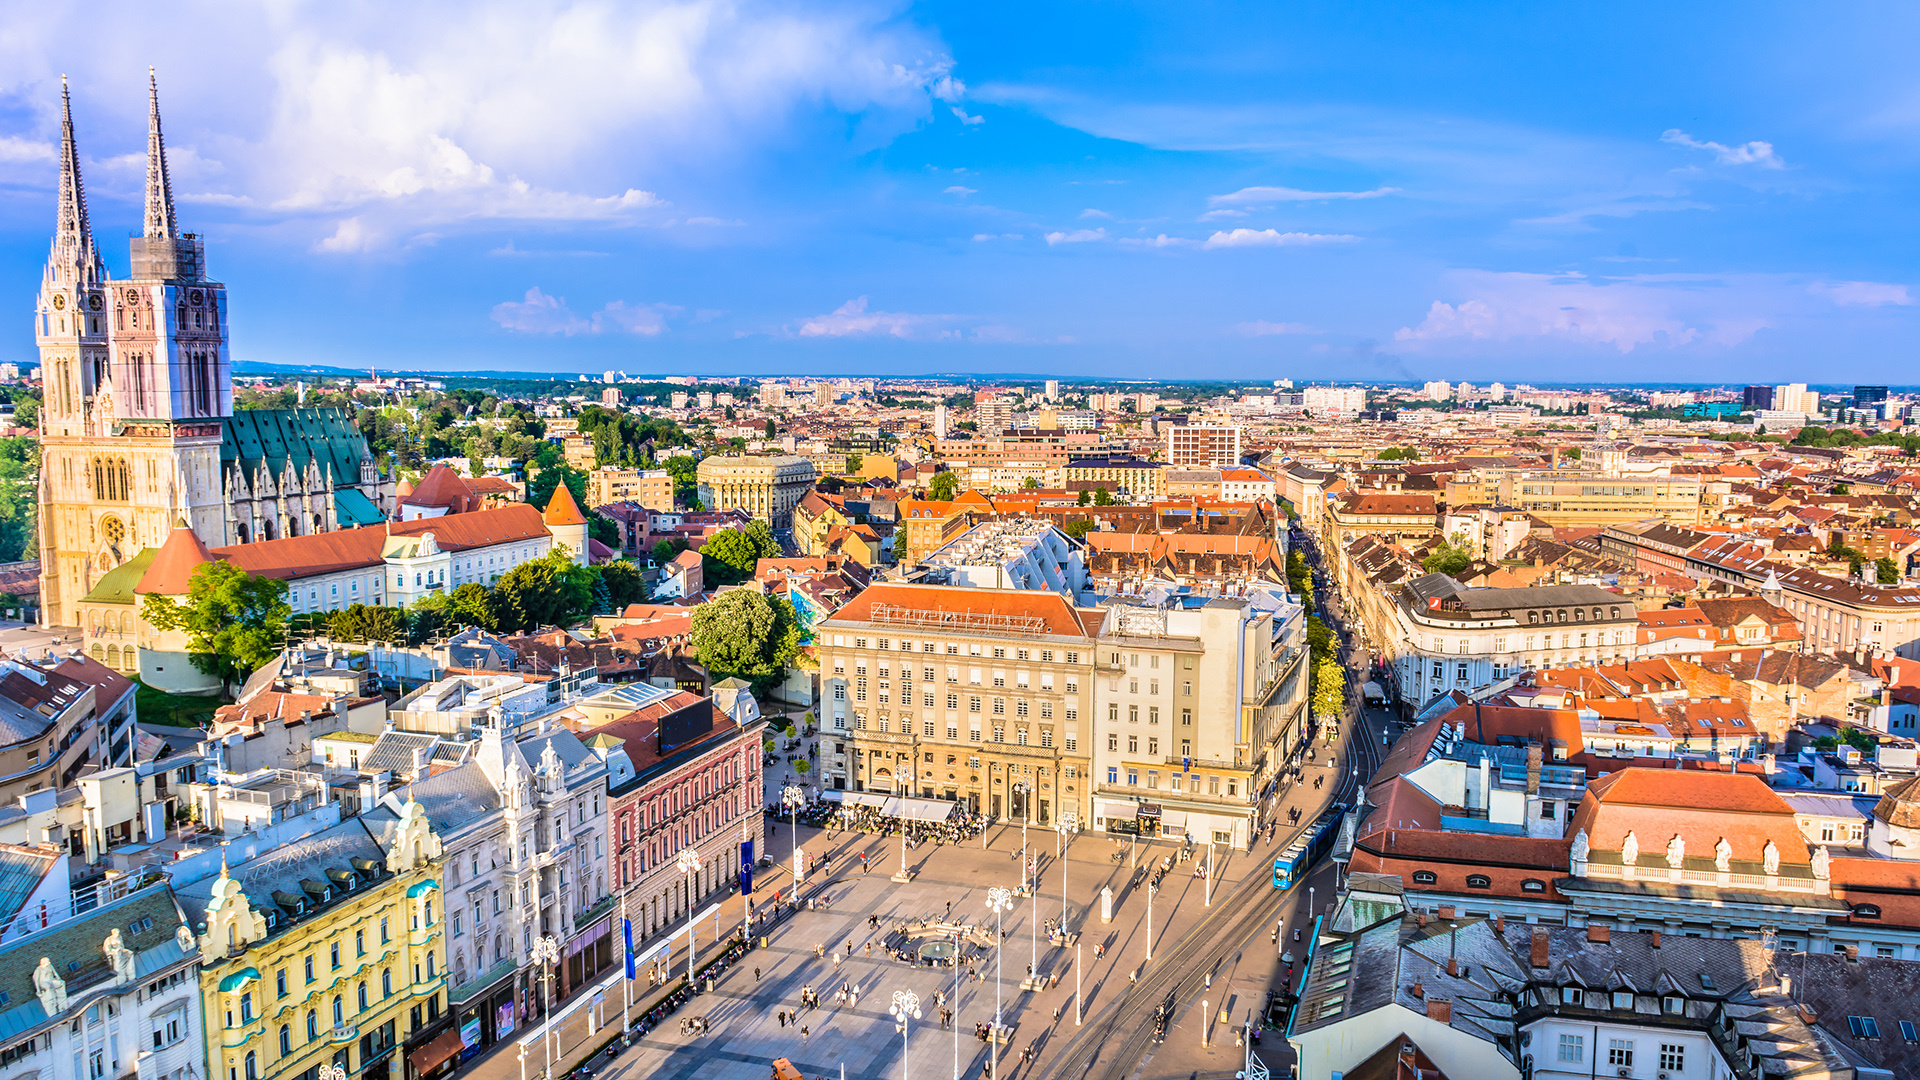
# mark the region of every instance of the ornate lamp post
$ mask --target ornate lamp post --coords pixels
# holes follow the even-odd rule
[[[916,994],[910,990],[893,992],[890,1013],[897,1022],[897,1028],[902,1035],[903,1045],[902,1070],[902,1080],[907,1080],[908,1075],[907,1052],[907,1041],[909,1021],[921,1019],[920,1000]]]
[[[806,802],[803,789],[797,785],[786,785],[782,792],[782,802],[789,811],[793,853],[793,870],[796,886],[802,882],[804,865],[802,853],[797,841],[797,809]]]
[[[347,1080],[347,1072],[344,1068],[333,1065],[322,1065],[318,1073],[318,1080]]]
[[[1077,812],[1069,810],[1064,812],[1057,818],[1055,827],[1061,839],[1062,913],[1060,928],[1063,934],[1067,929],[1068,909],[1065,854],[1072,835],[1078,832],[1078,821]]]
[[[557,939],[552,934],[544,934],[535,941],[529,958],[542,968],[541,975],[543,982],[545,1009],[546,1015],[543,1021],[543,1046],[546,1057],[546,1068],[542,1075],[543,1079],[551,1076],[552,1061],[551,1030],[551,984],[554,966],[559,958],[559,947]]]
[[[1028,862],[1028,844],[1027,827],[1031,817],[1029,793],[1031,788],[1023,780],[1012,784],[1012,790],[1021,797],[1023,808],[1021,862],[1021,886],[1023,890],[1029,887]]]
[[[702,867],[702,858],[696,850],[689,848],[681,851],[678,856],[676,865],[687,884],[688,926],[689,941],[688,950],[688,980],[691,988],[695,977],[695,916],[694,875],[698,874]]]
[[[1013,906],[1013,891],[1000,887],[993,887],[988,889],[988,907],[996,914],[996,1000],[992,1047],[990,1053],[990,1065],[993,1077],[998,1080],[997,1063],[999,1038],[1002,1016],[1001,994],[1002,972],[1001,957],[1003,942],[1002,915]]]
[[[901,849],[899,870],[892,877],[893,881],[903,883],[910,882],[913,877],[907,862],[907,847],[906,822],[903,816],[899,822]],[[903,798],[910,792],[915,775],[911,768],[898,770],[896,777],[896,797]]]

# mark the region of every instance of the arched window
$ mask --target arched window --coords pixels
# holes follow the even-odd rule
[[[290,1054],[292,1050],[291,1035],[291,1030],[289,1026],[283,1024],[279,1029],[279,1042],[280,1052],[283,1056]]]
[[[257,1057],[255,1052],[249,1051],[245,1057],[245,1076],[246,1080],[257,1080],[258,1073],[257,1066]]]
[[[1422,870],[1423,871],[1415,871],[1412,876],[1413,882],[1417,885],[1431,885],[1437,883],[1437,876],[1434,872]]]
[[[1853,907],[1851,914],[1856,918],[1869,919],[1876,919],[1881,917],[1881,910],[1877,905],[1869,904],[1861,904]]]
[[[1521,888],[1523,892],[1532,893],[1543,893],[1546,887],[1544,881],[1537,879],[1524,879],[1521,883]]]
[[[309,1010],[306,1015],[306,1021],[307,1039],[311,1041],[318,1038],[317,1015],[315,1011]]]
[[[1466,882],[1467,887],[1477,889],[1488,889],[1492,886],[1489,876],[1478,874],[1467,875]]]

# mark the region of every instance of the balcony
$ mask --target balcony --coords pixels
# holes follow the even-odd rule
[[[347,1024],[333,1026],[329,1037],[331,1042],[338,1044],[350,1043],[356,1039],[359,1033],[357,1025]]]

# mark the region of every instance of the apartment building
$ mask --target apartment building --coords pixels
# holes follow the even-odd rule
[[[791,527],[793,509],[814,485],[817,475],[814,466],[807,458],[793,455],[769,456],[726,456],[704,458],[697,467],[697,497],[702,505],[711,509],[739,508],[776,529]]]
[[[1562,585],[1525,588],[1465,588],[1445,574],[1427,574],[1402,588],[1396,608],[1397,626],[1387,649],[1397,669],[1402,701],[1414,707],[1449,689],[1469,690],[1504,679],[1517,671],[1578,664],[1621,663],[1634,656],[1640,624],[1632,601],[1594,585]]]
[[[1218,468],[1238,465],[1241,457],[1243,428],[1239,425],[1219,424],[1189,424],[1169,427],[1167,437],[1167,462],[1174,467]]]
[[[1411,545],[1433,537],[1438,533],[1437,507],[1432,495],[1362,491],[1329,504],[1326,509],[1326,529],[1328,540],[1337,547],[1343,547],[1355,537],[1366,534],[1380,535],[1394,541]]]
[[[1110,602],[1099,635],[1092,731],[1093,829],[1115,834],[1186,839],[1244,847],[1260,824],[1260,795],[1309,738],[1303,609],[1283,592],[1255,591],[1243,596],[1129,598]]]
[[[1692,526],[1701,524],[1702,477],[1694,476],[1630,475],[1576,470],[1500,470],[1487,475],[1482,498],[1457,498],[1453,482],[1447,488],[1449,506],[1471,501],[1495,502],[1529,512],[1552,526],[1607,526],[1656,518],[1675,525]]]
[[[1074,458],[1067,463],[1064,476],[1066,488],[1075,491],[1090,491],[1104,488],[1117,499],[1159,498],[1165,494],[1164,466],[1160,463],[1127,457]]]
[[[646,509],[667,513],[674,511],[674,485],[672,475],[664,470],[625,469],[609,466],[588,472],[588,501],[592,508],[617,502],[630,501]]]
[[[960,804],[993,818],[1020,818],[1048,826],[1061,811],[1075,811],[1083,827],[1092,820],[1084,736],[1093,707],[1096,643],[1104,613],[1076,607],[1055,592],[876,583],[823,621],[814,634],[822,672],[823,722],[831,750],[821,760],[823,782],[837,790],[888,792]]]

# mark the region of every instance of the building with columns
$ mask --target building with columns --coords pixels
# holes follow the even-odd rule
[[[305,409],[233,412],[226,287],[208,276],[203,239],[181,231],[175,214],[155,86],[151,79],[145,213],[141,234],[130,241],[130,278],[112,279],[91,232],[69,97],[63,88],[56,227],[33,315],[43,388],[39,500],[42,619],[49,625],[80,625],[79,602],[104,576],[184,522],[210,547],[381,522],[385,490],[363,438],[341,410]]]

